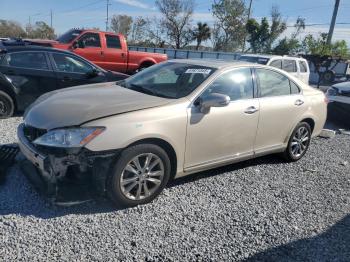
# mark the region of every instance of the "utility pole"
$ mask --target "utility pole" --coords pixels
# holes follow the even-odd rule
[[[51,8],[50,11],[50,27],[53,28],[53,13]]]
[[[251,15],[251,11],[252,3],[253,0],[250,0],[248,11],[247,23],[249,20]],[[244,42],[243,40],[243,43],[242,52],[244,52],[245,48],[246,39],[247,33],[245,28]]]
[[[109,0],[107,0],[107,5],[106,10],[107,8],[106,12],[107,10],[106,21],[106,31],[108,31],[109,25],[109,4],[110,6]]]
[[[331,24],[329,30],[329,32],[327,38],[327,43],[328,45],[332,43],[331,42],[334,30],[337,14],[339,6],[340,0],[335,0],[335,3],[332,17]]]

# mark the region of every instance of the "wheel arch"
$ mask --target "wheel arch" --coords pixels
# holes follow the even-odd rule
[[[5,93],[10,96],[13,101],[15,107],[15,111],[18,108],[17,103],[17,96],[15,92],[12,88],[7,85],[4,85],[4,84],[0,82],[0,91],[4,92]]]
[[[140,144],[154,144],[162,148],[168,155],[170,160],[171,166],[171,178],[174,178],[177,172],[177,157],[176,152],[172,145],[170,143],[163,139],[159,138],[143,138],[145,139],[141,139],[134,142],[125,148]]]

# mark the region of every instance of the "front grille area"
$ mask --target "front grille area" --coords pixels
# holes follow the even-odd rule
[[[24,134],[29,141],[32,142],[38,138],[48,132],[44,129],[40,129],[32,127],[31,126],[25,125],[23,130],[24,132]]]

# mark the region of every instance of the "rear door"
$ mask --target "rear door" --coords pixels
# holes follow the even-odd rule
[[[105,33],[105,38],[104,45],[105,43],[104,54],[103,69],[119,72],[123,72],[123,73],[127,71],[127,51],[123,50],[120,37],[117,35]]]
[[[17,103],[20,110],[24,109],[32,103],[36,98],[45,93],[57,89],[56,77],[48,60],[47,52],[41,51],[17,51],[19,52],[8,53],[2,60],[0,67],[1,72],[9,79],[16,90],[17,94]]]
[[[310,77],[309,67],[307,62],[303,60],[299,60],[298,62],[299,68],[299,77],[300,75],[299,79],[303,81],[304,83],[309,84],[309,75]]]
[[[80,85],[92,83],[97,83],[106,81],[105,73],[97,71],[96,75],[91,74],[95,68],[87,62],[72,54],[65,53],[51,52],[50,56],[57,79],[57,84],[58,88],[63,88]]]
[[[77,43],[78,41],[78,47],[74,49],[74,53],[75,53],[85,58],[95,64],[99,66],[103,67],[104,59],[104,54],[101,42],[101,38],[100,33],[88,32],[86,32],[78,38]]]
[[[260,114],[259,123],[256,140],[255,151],[258,154],[269,150],[280,149],[289,137],[291,131],[295,126],[298,120],[307,109],[306,104],[298,86],[285,75],[273,70],[260,68],[255,69],[259,90]]]

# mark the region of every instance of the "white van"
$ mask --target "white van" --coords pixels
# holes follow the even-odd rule
[[[243,61],[262,64],[272,66],[283,70],[303,81],[304,83],[309,84],[310,71],[308,63],[306,59],[297,57],[270,55],[249,54],[245,54],[240,56],[238,60]]]

